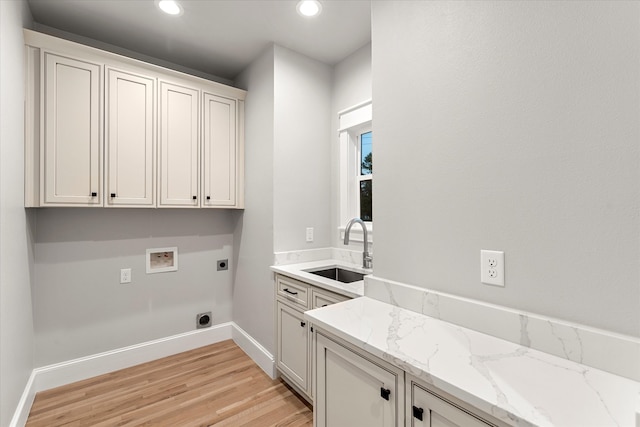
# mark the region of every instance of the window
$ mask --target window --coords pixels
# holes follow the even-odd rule
[[[359,195],[358,199],[360,218],[364,221],[370,222],[373,220],[372,203],[372,187],[373,183],[372,166],[372,130],[359,135],[358,147],[359,173],[357,178]]]
[[[373,144],[372,121],[372,107],[371,100],[339,112],[340,176],[340,228],[342,232],[349,219],[359,217],[366,223],[368,230],[372,232],[373,216],[372,192],[373,188]]]

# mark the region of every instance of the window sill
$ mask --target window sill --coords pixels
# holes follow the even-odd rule
[[[361,226],[355,225],[351,229],[349,235],[349,241],[362,243],[364,240],[364,234]],[[365,223],[367,230],[367,239],[369,243],[373,243],[373,227],[372,223]],[[341,242],[344,241],[344,237],[346,226],[339,226],[338,229]]]

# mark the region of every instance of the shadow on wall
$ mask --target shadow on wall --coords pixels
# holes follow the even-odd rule
[[[36,221],[32,222],[36,229],[32,231],[36,243],[49,243],[91,241],[104,241],[193,236],[209,236],[234,234],[236,218],[232,210],[196,209],[139,209],[41,208],[29,210],[36,212]]]

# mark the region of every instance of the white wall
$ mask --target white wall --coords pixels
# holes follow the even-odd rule
[[[640,160],[640,2],[373,2],[373,76],[376,179],[374,198],[376,253],[376,276],[564,319],[625,334],[640,335]],[[490,287],[479,283],[479,253],[481,249],[505,250],[506,288]]]
[[[23,43],[22,28],[31,26],[31,17],[24,1],[0,1],[0,238],[0,426],[9,424],[33,368],[33,329],[31,299],[31,268],[33,247],[29,224],[30,218],[23,207],[23,144],[23,110],[24,92]]]
[[[339,127],[338,112],[368,100],[372,98],[371,45],[370,43],[362,47],[334,66],[332,72],[332,89],[330,146],[331,160],[331,186],[332,192],[331,225],[331,247],[344,247],[337,228],[341,225],[339,215],[340,209],[339,203],[340,197],[340,174],[339,143],[337,131]],[[362,244],[353,243],[349,245],[354,249],[362,250]]]
[[[233,292],[233,320],[270,352],[274,354],[273,280],[269,266],[273,264],[273,243],[274,237],[273,220],[274,92],[274,49],[272,45],[235,79],[238,86],[248,90],[245,102],[245,211],[237,213],[238,219],[234,237],[234,247],[237,252],[237,264]]]
[[[274,248],[276,252],[330,247],[331,190],[330,186],[331,160],[330,154],[331,68],[327,65],[276,45],[275,59],[274,88],[275,92],[274,111]],[[308,243],[305,235],[307,227],[314,227],[314,242]]]
[[[36,366],[42,366],[173,335],[196,329],[196,313],[212,311],[212,324],[228,322],[232,317],[233,234],[235,226],[233,213],[219,210],[50,208],[37,210],[35,254],[35,284],[33,288],[33,300],[36,340]],[[145,249],[178,246],[178,272],[146,274]],[[120,268],[132,268],[132,283],[120,284]],[[218,272],[215,265],[218,259],[229,259],[231,270]]]

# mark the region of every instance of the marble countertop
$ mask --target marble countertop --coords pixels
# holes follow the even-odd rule
[[[343,295],[353,298],[359,297],[364,294],[364,280],[349,283],[343,283],[310,273],[306,270],[317,270],[323,267],[344,267],[348,269],[366,274],[371,274],[372,270],[366,270],[359,266],[344,261],[332,259],[285,265],[279,265],[271,266],[271,270],[277,273],[285,275],[292,278],[297,279],[321,288]]]
[[[326,307],[305,312],[305,318],[318,327],[376,356],[393,364],[444,391],[511,425],[518,426],[598,427],[613,426],[636,427],[636,412],[640,383],[535,350],[366,297],[362,297]]]

